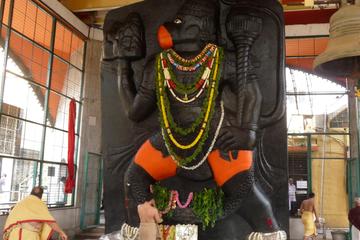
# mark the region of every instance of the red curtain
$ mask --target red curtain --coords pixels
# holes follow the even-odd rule
[[[73,98],[70,102],[69,111],[68,132],[68,175],[65,186],[65,193],[72,193],[74,186],[75,188],[74,169],[74,160],[75,140],[75,129],[76,109],[76,104],[74,99]]]

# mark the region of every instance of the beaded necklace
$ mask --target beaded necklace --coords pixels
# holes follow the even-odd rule
[[[177,61],[176,65],[187,67],[191,66],[195,66],[199,64],[199,62],[200,62],[204,61],[199,59],[203,59],[207,54],[210,55],[208,52],[214,51],[217,47],[215,44],[210,44],[212,43],[208,44],[207,44],[201,52],[200,54],[199,54],[195,57],[191,59],[187,59],[182,57],[176,53],[173,49],[168,49],[167,52],[175,61]]]
[[[201,72],[201,77],[190,85],[198,89],[200,85],[201,87],[195,97],[190,99],[182,99],[181,103],[187,104],[195,100],[205,91],[205,87],[209,85],[200,115],[195,120],[188,128],[179,127],[174,120],[171,114],[169,100],[167,94],[166,87],[176,100],[181,99],[176,95],[174,91],[179,89],[177,86],[180,86],[183,92],[194,91],[189,85],[185,85],[181,86],[173,74],[168,67],[168,62],[164,57],[164,53],[160,54],[157,60],[157,73],[156,84],[159,112],[160,110],[160,120],[162,128],[162,132],[165,144],[170,154],[179,166],[183,166],[192,161],[202,152],[204,143],[207,138],[210,124],[212,117],[216,99],[218,92],[218,87],[219,79],[221,74],[220,67],[222,59],[222,49],[212,45],[210,46],[214,49],[212,58],[207,59],[209,63],[205,66],[203,66],[203,72]],[[185,136],[188,134],[193,133],[196,129],[198,132],[195,138],[190,142],[186,144],[180,143],[175,137],[173,132]],[[179,157],[173,147],[174,145],[177,150],[187,150],[195,148],[190,156],[184,157]],[[189,64],[195,64],[196,61],[187,60]],[[173,86],[175,82],[176,87]]]

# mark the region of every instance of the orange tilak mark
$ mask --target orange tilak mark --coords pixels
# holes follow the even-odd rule
[[[173,47],[173,42],[172,37],[168,30],[164,27],[166,26],[161,25],[158,30],[158,34],[157,35],[159,44],[162,49],[168,49]]]

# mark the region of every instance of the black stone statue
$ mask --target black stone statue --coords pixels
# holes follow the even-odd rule
[[[286,129],[284,114],[284,76],[283,23],[281,7],[276,0],[262,1],[229,1],[193,0],[181,1],[149,0],[144,2],[108,12],[104,27],[104,40],[102,68],[103,147],[105,156],[104,201],[107,233],[119,230],[124,221],[133,226],[139,225],[135,206],[154,197],[149,188],[155,183],[178,192],[181,202],[185,202],[190,192],[197,193],[205,189],[220,189],[224,192],[223,212],[213,228],[209,227],[199,232],[199,239],[237,239],[254,238],[254,232],[277,239],[273,234],[288,228],[287,220]],[[201,224],[199,217],[189,208],[175,208],[172,215],[165,218],[166,224]],[[205,60],[194,69],[186,70],[191,64],[185,61],[197,58]],[[176,132],[168,117],[172,118],[178,128],[187,129],[194,125],[192,130]],[[171,47],[176,55],[161,51],[161,47]],[[193,83],[196,76],[201,76],[191,90],[189,86]],[[162,94],[168,95],[168,102],[162,102]],[[202,115],[202,124],[192,125]],[[183,164],[182,159],[192,159]],[[171,74],[167,74],[168,68],[172,68]],[[171,127],[166,125],[168,119]],[[209,75],[205,74],[208,68]]]

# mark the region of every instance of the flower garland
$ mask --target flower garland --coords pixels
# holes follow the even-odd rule
[[[176,226],[172,225],[158,225],[159,232],[162,240],[175,240]]]
[[[175,202],[177,202],[178,207],[182,209],[187,208],[191,208],[194,213],[202,222],[204,229],[209,226],[214,227],[216,221],[223,213],[223,208],[224,194],[221,189],[204,189],[200,192],[196,193],[190,193],[186,202],[184,205],[180,202],[179,197],[178,191],[168,189],[159,185],[158,183],[153,186],[154,191],[153,196],[157,207],[161,212],[165,206],[169,205],[174,202],[173,196],[175,195]],[[168,213],[163,213],[164,215],[169,214],[168,216],[171,217],[173,212],[166,212]],[[165,194],[170,193],[172,194]],[[174,210],[175,208],[171,209]]]
[[[217,219],[223,215],[223,210],[224,194],[222,190],[218,190],[208,189],[205,188],[202,192],[197,193],[194,197],[192,208],[195,215],[199,217],[202,221],[203,229],[204,229],[208,226],[214,227]]]
[[[185,166],[180,164],[182,163],[178,163],[176,158],[173,157],[173,155],[170,155],[177,164],[177,165],[186,170],[194,170],[198,168],[206,161],[208,156],[211,152],[216,142],[216,140],[218,136],[219,135],[223,120],[224,120],[224,108],[222,100],[221,102],[221,116],[213,139],[212,140],[210,147],[209,146],[208,150],[201,160],[195,165],[191,166]],[[162,129],[163,138],[164,137],[164,133]],[[169,149],[168,145],[167,148],[168,149]],[[166,141],[165,144],[167,144]],[[187,161],[187,159],[184,160]]]
[[[160,186],[161,185],[156,184],[151,186],[151,191],[155,197],[156,195],[157,197],[156,206],[160,213],[162,214],[166,214],[170,213],[170,216],[172,211],[172,210],[176,208],[176,201],[175,197],[174,192]]]
[[[190,204],[193,199],[193,192],[189,193],[186,203],[183,205],[180,200],[179,198],[179,194],[178,191],[174,191],[175,195],[175,199],[177,203],[177,206],[182,209],[188,208]]]
[[[170,84],[170,79],[175,81],[175,76],[171,77],[172,75],[171,71],[167,68],[167,64],[162,53],[158,56],[157,63],[157,73],[156,84],[158,103],[158,107],[160,111],[160,121],[164,140],[170,154],[179,166],[184,166],[193,160],[202,152],[204,143],[208,136],[208,132],[210,128],[209,122],[211,121],[215,104],[215,100],[218,93],[218,85],[221,72],[219,67],[222,61],[223,54],[222,49],[215,47],[213,54],[214,58],[208,59],[208,63],[199,81],[195,82],[198,84],[196,88],[201,87],[197,97],[204,91],[205,86],[210,85],[200,114],[188,128],[180,128],[175,122],[170,111],[170,105],[165,88],[168,87],[174,96],[176,94],[172,91],[178,89]],[[185,136],[195,131],[198,130],[198,133],[194,140],[188,144],[179,143],[177,139],[174,137],[173,132]],[[181,150],[187,150],[196,147],[192,154],[184,158],[178,156],[172,146],[172,145]],[[194,100],[188,101],[184,100],[183,103],[187,103]],[[189,89],[186,85],[185,88]]]

